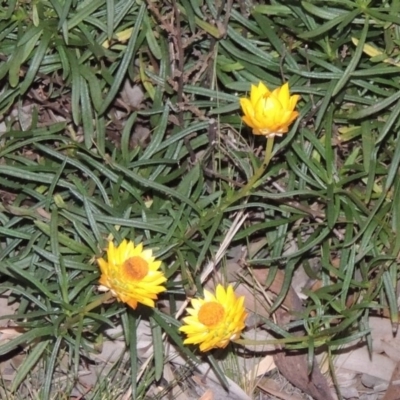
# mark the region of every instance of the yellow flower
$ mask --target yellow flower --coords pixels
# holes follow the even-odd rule
[[[268,137],[277,135],[280,136],[288,131],[290,124],[298,117],[298,112],[294,110],[300,97],[299,95],[290,96],[288,82],[271,92],[268,89],[261,81],[258,86],[252,85],[250,93],[250,99],[241,97],[240,102],[244,115],[242,119],[248,126],[252,128],[255,135],[263,135]]]
[[[142,243],[135,247],[134,242],[123,240],[121,244],[116,248],[110,240],[107,252],[107,262],[102,257],[97,260],[101,271],[100,284],[110,290],[118,300],[126,303],[134,309],[141,303],[150,307],[154,307],[158,294],[167,289],[162,285],[166,280],[164,274],[158,270],[162,261],[155,261],[151,250],[143,250],[143,245]]]
[[[235,340],[239,338],[241,333],[245,326],[245,320],[247,316],[244,307],[244,296],[237,298],[231,285],[225,290],[222,285],[217,285],[215,296],[207,290],[204,290],[204,299],[193,299],[191,302],[192,308],[187,309],[190,316],[183,318],[185,324],[178,329],[188,335],[183,344],[200,344],[200,350],[204,352],[214,348],[225,348],[231,340]]]

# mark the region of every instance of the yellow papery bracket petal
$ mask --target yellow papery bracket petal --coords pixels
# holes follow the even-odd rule
[[[198,344],[203,352],[208,351],[214,348],[223,348],[227,346],[230,341],[239,338],[242,331],[245,327],[245,320],[247,316],[244,306],[244,297],[236,297],[232,286],[230,284],[226,289],[221,285],[217,285],[215,295],[204,289],[204,299],[192,299],[192,306],[201,306],[188,309],[190,317],[182,318],[185,324],[178,329],[187,335],[184,344]]]
[[[262,135],[269,137],[282,134],[288,132],[289,126],[298,116],[298,112],[294,110],[300,97],[299,95],[290,96],[289,85],[290,84],[286,83],[270,92],[265,84],[261,82],[257,85],[251,85],[250,98],[240,98],[240,104],[244,115],[242,118],[243,122],[253,129],[253,134],[258,135]]]
[[[278,94],[278,98],[280,102],[283,109],[287,109],[288,110],[290,106],[289,101],[290,103],[290,98],[289,87],[288,83],[286,83],[280,87]]]
[[[143,250],[143,244],[136,246],[131,241],[123,240],[117,248],[113,242],[109,242],[107,253],[107,261],[101,257],[97,261],[101,271],[100,284],[109,289],[116,298],[120,301],[126,303],[133,308],[136,308],[139,302],[150,307],[155,307],[154,300],[157,299],[158,294],[166,290],[163,284],[167,280],[162,271],[157,271],[161,265],[161,261],[155,261],[151,250]]]

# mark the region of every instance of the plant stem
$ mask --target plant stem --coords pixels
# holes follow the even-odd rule
[[[81,309],[77,314],[71,318],[67,318],[65,325],[62,327],[66,330],[67,330],[76,324],[82,318],[89,312],[110,299],[114,296],[111,290],[110,290],[98,298]]]
[[[83,315],[87,313],[100,305],[104,303],[110,299],[114,296],[113,292],[110,290],[95,300],[84,307],[80,313],[81,314]]]
[[[254,174],[245,186],[244,186],[230,197],[226,198],[219,206],[207,213],[202,217],[200,218],[200,222],[187,231],[186,238],[189,238],[195,234],[200,228],[203,223],[215,218],[219,214],[224,212],[227,208],[243,197],[247,196],[253,187],[257,186],[257,182],[265,172],[268,166],[271,159],[274,142],[274,136],[272,136],[267,138],[266,149],[264,159],[262,163],[258,169],[254,173]]]
[[[266,170],[268,166],[271,159],[272,152],[274,141],[274,136],[272,136],[267,139],[266,149],[264,158],[263,162],[259,168],[257,169],[252,177],[245,186],[244,186],[230,198],[226,199],[225,204],[220,207],[218,211],[224,211],[228,207],[234,203],[241,198],[247,196],[251,190],[256,184],[258,180],[259,180]]]

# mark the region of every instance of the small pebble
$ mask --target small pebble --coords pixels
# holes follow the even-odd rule
[[[361,381],[364,386],[368,388],[375,388],[377,385],[385,383],[385,384],[389,383],[387,381],[377,378],[377,377],[366,374],[363,374],[361,377]]]

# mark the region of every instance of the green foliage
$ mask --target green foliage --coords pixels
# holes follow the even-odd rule
[[[290,348],[309,348],[311,356],[321,345],[337,346],[367,334],[369,329],[359,322],[364,316],[383,311],[397,324],[397,259],[400,249],[400,181],[397,176],[400,162],[400,107],[399,56],[400,32],[399,3],[343,0],[291,2],[276,0],[270,2],[216,2],[208,0],[162,2],[127,0],[40,0],[33,2],[11,1],[0,7],[0,107],[3,129],[0,138],[0,291],[19,305],[15,315],[3,316],[23,328],[23,334],[0,346],[2,356],[22,345],[30,350],[14,381],[14,392],[36,364],[43,361],[49,378],[56,369],[60,352],[69,352],[71,371],[76,374],[82,359],[97,351],[96,342],[106,327],[123,325],[130,353],[133,391],[139,399],[155,379],[159,380],[166,357],[161,341],[163,331],[190,361],[198,362],[198,353],[184,346],[173,316],[189,290],[201,290],[200,274],[206,261],[214,257],[238,209],[248,213],[247,221],[230,242],[230,247],[250,245],[264,239],[267,244],[246,260],[249,266],[285,270],[285,284],[271,309],[276,309],[284,299],[295,270],[301,266],[322,286],[309,294],[302,320],[308,335],[300,339],[269,321],[269,327],[279,333]],[[150,316],[154,338],[154,360],[145,371],[145,377],[136,384],[137,362],[135,326],[142,315],[118,303],[102,304],[96,288],[99,272],[94,258],[101,256],[111,234],[117,244],[124,238],[144,243],[163,261],[168,283],[167,299],[172,316],[156,310]],[[301,94],[300,117],[286,136],[275,141],[274,157],[261,181],[250,194],[225,208],[221,207],[250,179],[260,163],[254,149],[266,144],[241,124],[238,96],[245,96],[251,84],[261,81],[273,88],[288,80],[293,93]],[[132,105],[120,96],[127,78],[145,91],[138,105]],[[149,143],[136,144],[131,137],[140,125],[150,129]],[[39,395],[49,399],[53,383],[47,379]],[[33,103],[27,123],[23,107]],[[321,268],[313,269],[308,260],[315,258]],[[88,310],[87,306],[98,300],[98,307]],[[129,30],[126,40],[117,35]],[[92,397],[101,396],[100,388]]]

